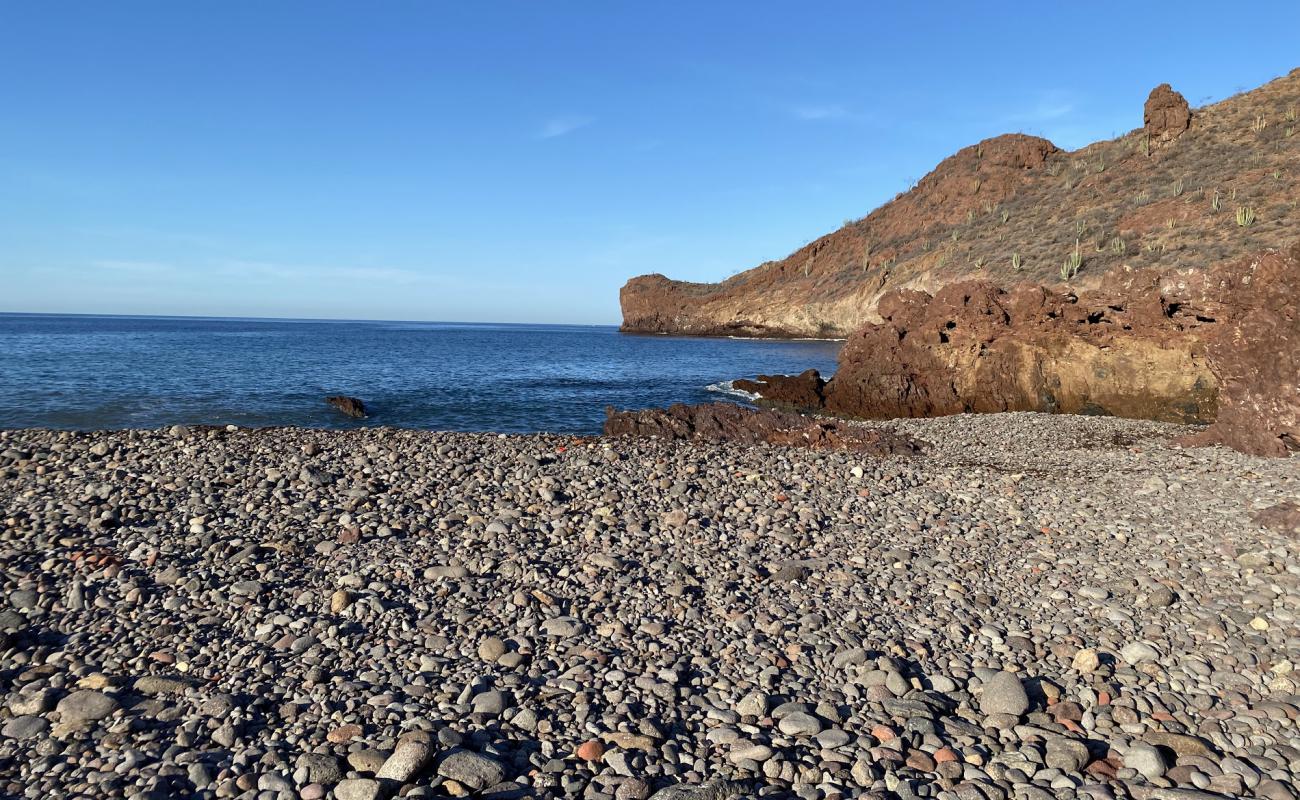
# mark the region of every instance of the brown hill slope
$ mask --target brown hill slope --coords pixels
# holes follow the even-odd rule
[[[795,337],[844,337],[867,322],[881,321],[875,307],[883,293],[900,287],[934,291],[957,280],[976,278],[1007,286],[1024,281],[1092,288],[1111,267],[1202,268],[1288,243],[1300,228],[1300,69],[1296,70],[1259,88],[1190,112],[1189,128],[1185,102],[1165,85],[1153,91],[1145,110],[1144,128],[1068,153],[1044,139],[1016,134],[995,137],[957,152],[911,188],[867,216],[809,244],[783,260],[765,263],[717,284],[685,283],[656,274],[631,279],[620,292],[624,330],[661,333]],[[1062,273],[1076,259],[1078,272],[1068,279]]]

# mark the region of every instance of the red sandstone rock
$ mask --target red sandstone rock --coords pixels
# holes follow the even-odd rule
[[[1202,434],[1188,439],[1189,444],[1222,444],[1254,455],[1283,456],[1300,449],[1300,313],[1295,300],[1300,294],[1300,244],[1288,254],[1268,252],[1220,273],[1226,320],[1208,349],[1213,369],[1221,384],[1219,414],[1213,425]]]
[[[1152,146],[1167,144],[1178,138],[1190,127],[1191,111],[1185,98],[1166,83],[1159,86],[1152,90],[1144,106],[1144,128]]]
[[[1300,246],[1287,255],[1273,251],[1206,271],[1117,270],[1105,276],[1099,289],[1075,295],[1025,283],[1006,291],[988,282],[970,281],[947,285],[934,295],[905,289],[885,294],[878,303],[883,323],[867,324],[845,342],[835,378],[823,384],[813,372],[792,378],[765,375],[760,381],[735,384],[781,403],[799,397],[799,404],[834,414],[861,418],[924,417],[970,412],[1027,411],[1103,414],[1187,423],[1214,423],[1204,432],[1187,440],[1189,444],[1223,444],[1251,454],[1278,456],[1300,449],[1300,316],[1293,298],[1300,296]]]
[[[947,285],[934,296],[904,289],[881,298],[882,324],[868,325],[849,338],[841,352],[838,373],[825,387],[825,411],[863,418],[935,416],[969,412],[1032,411],[1103,414],[1184,422],[1209,422],[1216,411],[1216,382],[1198,337],[1188,332],[1201,325],[1181,310],[1167,308],[1158,289],[1147,288],[1130,297],[1100,291],[1083,297],[1024,284],[1005,291],[988,282],[970,281]],[[1113,282],[1153,286],[1159,276],[1130,272],[1114,275]]]

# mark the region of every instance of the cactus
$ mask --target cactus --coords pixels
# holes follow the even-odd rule
[[[1073,279],[1077,275],[1081,268],[1083,260],[1079,240],[1076,239],[1076,244],[1074,249],[1064,260],[1060,273],[1062,280],[1067,281]]]
[[[1236,222],[1239,227],[1248,227],[1254,224],[1256,216],[1256,212],[1252,207],[1246,206],[1239,206],[1236,211]]]

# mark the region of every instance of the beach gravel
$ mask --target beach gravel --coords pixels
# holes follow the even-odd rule
[[[1187,428],[1108,418],[1005,414],[877,423],[926,444],[922,454],[876,457],[831,450],[631,438],[438,433],[374,428],[347,431],[178,427],[163,431],[0,431],[0,798],[256,798],[529,797],[597,800],[754,797],[973,800],[1198,800],[1233,797],[1295,800],[1300,771],[1300,538],[1273,518],[1300,499],[1300,461],[1174,445]]]

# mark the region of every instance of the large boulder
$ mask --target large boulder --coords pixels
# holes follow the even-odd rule
[[[1144,106],[1144,127],[1149,142],[1153,147],[1163,145],[1173,141],[1183,134],[1191,125],[1191,113],[1189,105],[1183,95],[1176,91],[1167,83],[1158,86],[1152,90]]]
[[[841,352],[838,372],[825,388],[825,411],[857,417],[926,417],[972,412],[1036,411],[1111,415],[1189,423],[1213,421],[1217,408],[1217,383],[1202,345],[1185,331],[1201,324],[1177,310],[1167,313],[1157,294],[1130,300],[1106,295],[1083,297],[1040,286],[1021,285],[1007,291],[987,282],[969,281],[948,285],[933,296],[917,291],[899,291],[882,298],[880,308],[884,323],[866,326],[849,338]],[[1128,280],[1151,281],[1153,276],[1129,275]]]
[[[1252,520],[1261,526],[1275,531],[1279,533],[1300,537],[1300,503],[1293,501],[1284,501],[1284,502],[1262,509],[1252,515]]]

